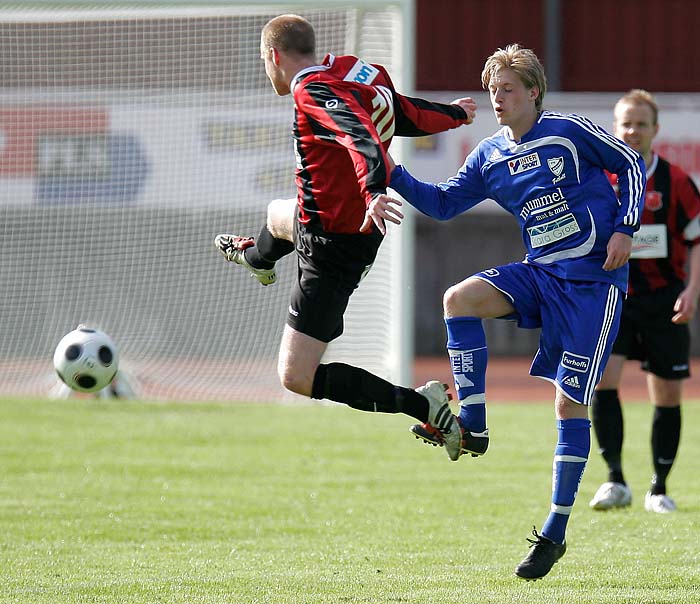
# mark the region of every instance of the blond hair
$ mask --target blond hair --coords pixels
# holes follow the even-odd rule
[[[659,110],[658,105],[653,95],[644,89],[632,89],[623,95],[616,103],[616,107],[620,104],[625,103],[635,105],[646,105],[652,109],[653,125],[658,124],[658,116]]]
[[[481,75],[482,87],[488,91],[491,80],[500,69],[512,69],[527,89],[538,88],[538,95],[535,101],[536,109],[541,112],[546,88],[546,78],[543,66],[535,53],[530,49],[524,48],[516,43],[500,48],[487,58]]]
[[[261,39],[264,46],[288,53],[294,54],[306,57],[315,57],[316,47],[315,33],[312,25],[303,17],[293,14],[285,14],[274,18],[267,22],[261,33]]]

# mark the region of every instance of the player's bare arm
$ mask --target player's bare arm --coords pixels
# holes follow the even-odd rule
[[[607,271],[611,271],[621,267],[629,260],[632,248],[632,237],[626,234],[619,232],[614,232],[607,245],[607,258],[602,268]]]

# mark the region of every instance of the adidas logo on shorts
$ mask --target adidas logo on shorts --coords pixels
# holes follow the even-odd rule
[[[567,378],[563,380],[564,384],[576,389],[580,388],[580,384],[578,378],[579,377],[575,375]]]

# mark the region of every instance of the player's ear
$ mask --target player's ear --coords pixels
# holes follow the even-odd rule
[[[539,87],[535,85],[530,89],[529,94],[531,100],[536,100],[539,95]]]
[[[279,66],[280,64],[280,54],[276,48],[272,47],[270,50],[272,58],[272,61],[275,66]]]

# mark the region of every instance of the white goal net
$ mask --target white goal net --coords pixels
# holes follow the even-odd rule
[[[196,400],[273,401],[284,398],[276,373],[276,355],[296,266],[292,255],[278,263],[279,282],[264,289],[241,268],[225,262],[213,247],[213,237],[221,231],[258,236],[269,200],[295,196],[291,139],[292,107],[291,97],[277,98],[266,78],[259,54],[259,31],[269,18],[289,11],[304,15],[316,26],[318,53],[353,54],[386,65],[400,90],[409,94],[411,65],[406,62],[407,37],[411,35],[411,1],[259,5],[216,1],[188,6],[97,2],[74,2],[66,9],[49,2],[0,7],[0,395],[46,395],[56,380],[50,359],[60,338],[81,323],[100,328],[112,336],[120,350],[122,371],[132,378],[142,398]],[[403,384],[409,379],[412,342],[407,269],[411,224],[391,229],[377,263],[351,300],[344,335],[329,348],[328,359],[349,361]]]

